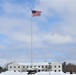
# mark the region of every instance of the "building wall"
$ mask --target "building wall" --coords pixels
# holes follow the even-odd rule
[[[58,63],[55,63],[55,62],[51,64],[52,66],[51,71],[58,72],[62,71],[62,64]]]
[[[8,71],[15,71],[13,72],[17,71],[21,72],[22,66],[18,64],[14,63],[10,64],[8,66]]]
[[[34,68],[38,71],[49,71],[49,66],[48,62],[47,64],[33,64],[33,66],[32,66],[28,64],[23,64],[11,63],[13,64],[9,64],[8,67],[8,71],[12,71],[16,72],[14,71],[24,72],[28,71],[30,68]],[[50,64],[51,65],[51,69],[50,70],[55,72],[59,72],[62,71],[62,64],[58,63],[54,63],[56,62]]]

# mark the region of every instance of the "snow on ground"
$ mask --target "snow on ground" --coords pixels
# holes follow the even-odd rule
[[[27,72],[20,72],[22,73],[19,72],[7,71],[8,72],[4,72],[0,74],[1,75],[27,75]],[[66,74],[62,72],[51,72],[50,75],[70,75],[72,74]],[[35,74],[31,74],[34,75],[49,75],[49,72],[39,72]],[[76,75],[76,74],[73,74],[71,75]]]

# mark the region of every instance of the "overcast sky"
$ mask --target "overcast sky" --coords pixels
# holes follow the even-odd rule
[[[31,16],[32,18],[32,29],[33,35],[32,33],[33,38],[32,42],[33,48],[33,62],[45,62],[43,61],[52,62],[61,62],[61,63],[65,61],[67,62],[71,62],[76,63],[76,0],[0,0],[0,65],[4,64],[8,62],[14,62],[12,61],[21,62],[30,62],[31,60],[31,24]],[[32,17],[31,9],[38,10],[42,11],[41,16],[37,17]]]

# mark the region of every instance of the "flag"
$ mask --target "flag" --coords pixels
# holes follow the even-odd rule
[[[40,16],[41,15],[41,11],[32,10],[32,14],[33,18],[35,16]]]

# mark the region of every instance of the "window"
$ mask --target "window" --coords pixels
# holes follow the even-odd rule
[[[20,68],[20,66],[17,67]]]
[[[39,66],[38,66],[39,68],[41,67]]]
[[[29,67],[32,68],[32,66]]]
[[[55,68],[57,67],[55,66],[54,66]]]
[[[60,66],[59,67],[60,69]]]
[[[44,66],[41,67],[44,68]]]
[[[22,67],[25,68],[25,66]]]
[[[16,70],[13,71],[16,72]]]
[[[47,68],[47,66],[44,67]]]
[[[16,66],[13,67],[16,68]]]
[[[60,73],[60,70],[59,71]]]
[[[28,66],[27,67],[28,69]]]
[[[44,71],[43,69],[42,71]]]
[[[40,72],[40,70],[37,71]]]
[[[9,67],[12,68],[12,66]]]
[[[36,67],[35,65],[34,67]]]
[[[56,70],[55,71],[56,73]]]

